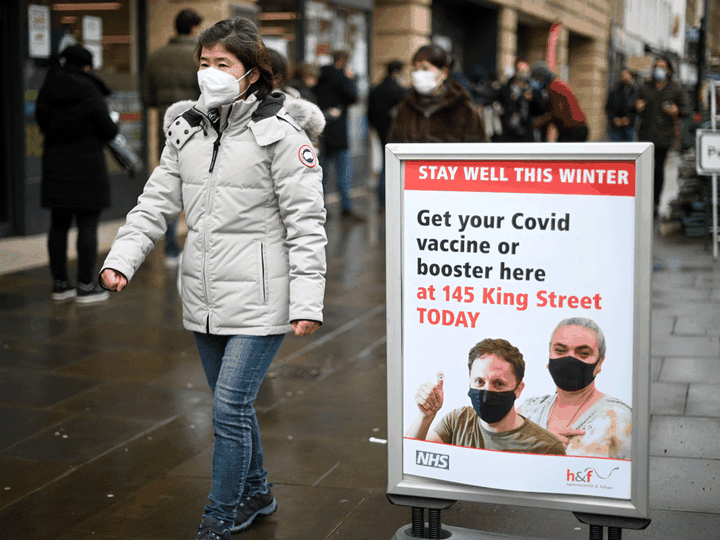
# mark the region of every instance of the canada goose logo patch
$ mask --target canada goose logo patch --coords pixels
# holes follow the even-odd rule
[[[301,162],[308,167],[311,168],[315,166],[317,162],[317,158],[313,149],[310,145],[303,145],[299,151],[299,157]]]

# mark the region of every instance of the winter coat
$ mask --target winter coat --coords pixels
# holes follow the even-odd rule
[[[487,140],[482,120],[467,91],[457,82],[449,81],[445,83],[445,92],[439,96],[422,96],[412,89],[399,106],[388,136],[388,142],[483,142]]]
[[[184,209],[188,230],[181,265],[181,291],[184,328],[198,332],[225,335],[270,335],[288,332],[292,320],[311,320],[321,322],[325,280],[325,213],[321,181],[322,173],[306,130],[317,133],[325,124],[320,110],[312,104],[273,93],[258,104],[254,94],[225,107],[219,123],[212,123],[202,97],[196,102],[182,102],[167,109],[167,141],[159,165],[151,175],[135,207],[127,216],[126,224],[120,229],[103,266],[120,272],[130,281],[144,259],[165,233],[167,223],[172,222]]]
[[[553,124],[561,134],[582,126],[586,126],[586,118],[577,99],[568,86],[563,82],[555,78],[546,83],[545,89],[547,92],[547,100],[545,106],[546,113],[536,120],[534,127],[538,129],[545,129],[549,124]]]
[[[173,104],[183,100],[196,100],[200,94],[197,78],[199,64],[194,55],[196,44],[190,36],[179,35],[170,39],[168,44],[155,50],[149,57],[146,64],[142,88],[142,95],[145,106],[152,107],[166,108]]]
[[[383,81],[371,90],[368,100],[368,118],[369,124],[377,130],[382,145],[386,144],[387,138],[394,114],[397,110],[397,106],[403,99],[408,92],[408,90],[399,84],[393,77],[387,76]]]
[[[317,103],[325,116],[326,124],[323,134],[324,147],[328,153],[349,148],[347,129],[347,107],[355,102],[358,97],[357,89],[354,81],[346,76],[344,71],[331,65],[322,67],[318,83],[314,89],[318,99]]]
[[[637,115],[635,107],[635,102],[637,98],[635,87],[632,85],[628,86],[624,84],[620,83],[610,92],[605,108],[610,128],[616,127],[612,121],[616,118],[628,118],[630,128],[634,127],[635,121]]]
[[[651,142],[662,148],[670,148],[676,138],[675,125],[675,119],[662,111],[662,104],[666,102],[672,102],[676,104],[679,110],[679,117],[684,117],[690,114],[690,106],[686,95],[681,87],[671,80],[658,92],[654,81],[650,80],[644,83],[638,91],[637,100],[646,100],[645,109],[639,113],[640,120],[638,132],[638,140]]]
[[[49,71],[39,92],[36,104],[36,120],[44,136],[44,147],[42,161],[41,205],[45,207],[95,211],[110,206],[110,187],[103,145],[118,134],[118,127],[111,118],[103,97],[110,90],[96,77],[78,67],[55,67]]]
[[[199,64],[194,55],[196,44],[189,35],[176,35],[170,39],[168,43],[154,51],[148,58],[142,80],[142,97],[145,107],[158,107],[158,156],[162,153],[165,141],[161,122],[169,106],[175,103],[186,100],[197,100],[200,94],[197,76]]]

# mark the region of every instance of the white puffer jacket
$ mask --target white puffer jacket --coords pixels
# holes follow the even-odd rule
[[[292,320],[312,320],[322,322],[324,287],[326,234],[321,171],[310,138],[317,138],[324,126],[324,116],[314,104],[273,93],[260,103],[252,96],[224,108],[219,137],[208,116],[202,95],[197,103],[183,102],[173,105],[167,112],[166,144],[159,165],[149,178],[135,208],[128,215],[102,267],[120,271],[130,281],[144,259],[163,236],[169,223],[184,210],[188,229],[181,265],[184,328],[197,332],[228,335],[266,335],[286,333]]]

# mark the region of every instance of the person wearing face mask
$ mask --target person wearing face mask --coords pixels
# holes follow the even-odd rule
[[[690,114],[690,106],[686,93],[673,79],[673,66],[669,59],[659,58],[654,62],[651,79],[646,81],[638,90],[637,99],[634,104],[639,116],[638,141],[652,142],[655,146],[654,151],[654,214],[657,218],[661,195],[664,184],[664,172],[667,155],[679,136],[679,119]]]
[[[632,73],[627,68],[620,71],[620,80],[617,85],[609,94],[605,109],[610,130],[610,140],[613,142],[633,142],[635,133],[635,122],[637,114],[635,110],[636,90],[634,84]]]
[[[602,392],[596,387],[595,379],[601,371],[606,352],[605,336],[599,326],[592,319],[577,317],[563,320],[556,327],[552,334],[550,348],[549,372],[557,388],[555,394],[527,399],[519,409],[522,414],[548,430],[559,438],[565,446],[567,455],[575,455],[621,459],[630,459],[631,451],[632,419],[631,408],[623,402]]]
[[[412,62],[412,88],[400,104],[391,125],[387,140],[388,143],[462,142],[483,142],[487,140],[483,122],[467,90],[458,82],[448,80],[451,62],[450,55],[438,45],[424,45],[414,54]]]
[[[258,423],[253,405],[265,375],[287,331],[303,337],[316,332],[322,323],[325,280],[326,213],[323,202],[322,173],[313,146],[325,123],[319,107],[274,91],[270,57],[255,25],[246,18],[222,20],[201,35],[195,52],[201,65],[197,75],[201,93],[197,102],[181,102],[170,107],[166,115],[166,144],[159,164],[148,180],[138,202],[118,232],[102,268],[99,282],[110,291],[123,291],[173,219],[184,209],[189,230],[180,269],[184,327],[193,332],[202,364],[213,395],[214,447],[212,461],[212,486],[196,540],[229,540],[230,534],[247,529],[255,520],[272,514],[278,506],[268,484]]]
[[[565,455],[565,451],[561,441],[549,432],[516,412],[514,404],[524,388],[523,378],[525,369],[525,362],[519,350],[504,339],[486,339],[476,344],[470,351],[468,358],[469,380],[470,389],[468,395],[471,404],[449,412],[431,429],[432,424],[444,401],[444,374],[439,372],[436,383],[426,382],[418,388],[415,398],[419,411],[417,418],[407,431],[404,437],[474,448],[525,453]]]

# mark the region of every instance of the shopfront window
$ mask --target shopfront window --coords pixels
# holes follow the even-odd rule
[[[33,206],[39,199],[39,187],[41,178],[42,136],[34,118],[37,94],[49,69],[58,62],[58,56],[66,46],[77,43],[93,53],[93,70],[114,91],[107,99],[108,107],[120,114],[120,130],[136,153],[143,156],[144,150],[142,109],[139,90],[137,27],[137,2],[143,0],[24,0],[24,13],[27,18],[28,45],[24,68],[25,128],[25,166],[26,172],[25,198],[28,203],[26,212],[42,215],[39,209]],[[107,164],[111,176],[125,175],[124,171],[108,153]],[[123,205],[122,195],[118,193],[113,206],[119,208]]]

